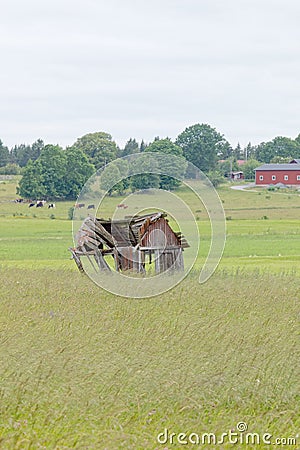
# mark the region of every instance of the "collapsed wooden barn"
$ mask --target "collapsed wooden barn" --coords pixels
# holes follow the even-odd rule
[[[154,263],[155,273],[161,273],[167,271],[179,271],[184,269],[183,250],[189,246],[181,232],[174,232],[168,223],[167,214],[160,212],[141,216],[127,217],[120,220],[107,220],[89,217],[84,220],[77,235],[77,247],[70,250],[79,270],[85,272],[80,258],[85,255],[96,271],[110,271],[111,269],[105,257],[113,257],[115,271],[120,272],[130,271],[138,273],[146,274],[148,265]]]

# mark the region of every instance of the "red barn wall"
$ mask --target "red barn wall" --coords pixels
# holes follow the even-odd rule
[[[179,241],[178,239],[171,228],[167,222],[164,218],[161,218],[156,221],[148,226],[146,234],[142,240],[141,245],[143,247],[150,247],[154,245],[155,247],[155,244],[152,239],[156,237],[150,233],[155,230],[159,230],[162,231],[165,237],[165,244],[168,246],[177,246],[179,245]],[[141,227],[141,234],[142,236],[144,231]],[[158,240],[160,240],[160,235],[158,235]]]
[[[288,185],[300,185],[300,179],[296,180],[298,175],[299,179],[300,177],[300,167],[299,170],[262,170],[256,170],[256,185],[265,185],[281,183]],[[272,180],[272,176],[276,176],[276,180]],[[288,176],[288,180],[283,179],[286,176]],[[263,180],[260,180],[260,176],[263,176]]]

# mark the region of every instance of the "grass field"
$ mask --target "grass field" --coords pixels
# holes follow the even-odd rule
[[[15,182],[0,183],[0,299],[1,344],[0,391],[0,449],[159,449],[198,448],[193,444],[182,445],[176,440],[179,433],[213,433],[217,435],[237,429],[237,422],[247,422],[249,432],[272,434],[272,445],[256,444],[202,444],[199,448],[299,448],[299,342],[299,338],[300,198],[297,193],[244,192],[234,191],[225,186],[219,190],[227,218],[227,240],[224,256],[215,275],[204,285],[198,285],[197,272],[209,247],[210,230],[205,211],[198,205],[190,192],[182,188],[180,196],[191,204],[201,235],[201,252],[194,271],[176,288],[158,297],[142,300],[116,297],[100,289],[77,271],[67,249],[72,245],[71,222],[67,216],[72,203],[58,203],[56,210],[38,209],[13,203],[15,196]],[[159,444],[156,436],[165,430],[176,435],[173,443]],[[120,202],[120,198],[110,198],[103,206],[103,217],[110,207]],[[276,438],[297,439],[288,441],[275,442]]]

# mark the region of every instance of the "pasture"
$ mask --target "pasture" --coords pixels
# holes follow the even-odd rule
[[[194,271],[176,288],[158,297],[146,300],[115,297],[99,288],[78,272],[67,249],[72,245],[71,222],[67,217],[72,202],[56,202],[55,210],[14,203],[16,185],[14,180],[0,183],[0,318],[1,324],[0,449],[162,449],[197,448],[197,445],[180,445],[177,441],[159,444],[156,436],[167,428],[170,433],[214,433],[218,435],[235,429],[238,422],[247,422],[249,432],[272,434],[272,443],[277,438],[294,438],[299,432],[299,343],[298,338],[300,254],[300,198],[297,193],[249,192],[233,191],[226,185],[219,189],[227,220],[227,241],[224,255],[215,275],[204,285],[198,285],[197,272],[208,249],[210,230],[205,211],[185,188],[177,194],[192,205],[201,236],[201,252]],[[263,448],[262,445],[210,445],[206,443],[201,448]],[[104,217],[112,206],[123,201],[119,196],[106,199],[102,209]],[[291,442],[281,448],[298,448],[300,440],[298,436],[296,445]]]

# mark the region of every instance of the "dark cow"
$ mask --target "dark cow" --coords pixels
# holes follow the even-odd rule
[[[48,209],[51,208],[55,208],[55,206],[56,208],[55,203],[51,203],[48,205]]]
[[[37,209],[39,207],[43,207],[44,206],[44,202],[42,201],[38,201],[36,204]]]
[[[93,204],[89,205],[88,204],[87,209],[95,209],[95,205]]]
[[[32,207],[35,206],[35,203],[30,203],[29,206],[30,209]]]
[[[81,208],[85,207],[85,204],[83,203],[78,203],[80,204],[75,204],[75,207],[80,209]]]

